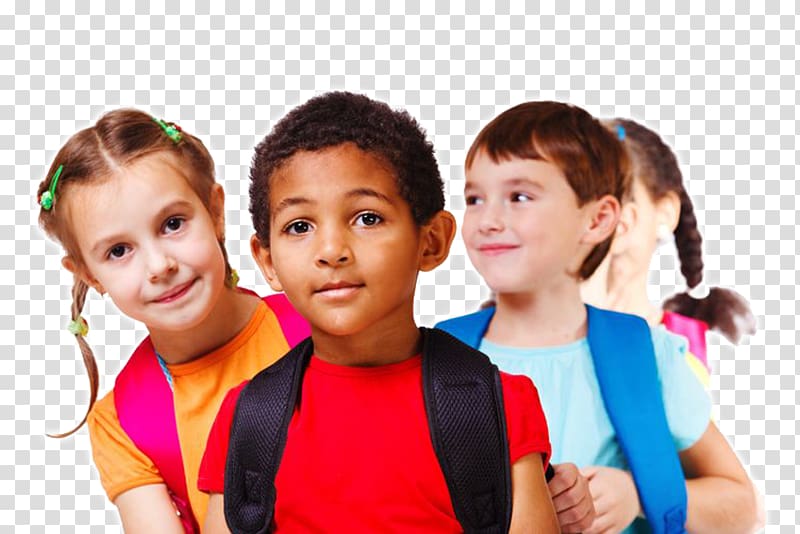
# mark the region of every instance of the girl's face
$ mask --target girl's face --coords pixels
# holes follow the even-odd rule
[[[467,206],[462,227],[462,235],[472,263],[493,290],[499,293],[528,292],[544,288],[555,289],[560,284],[575,283],[575,274],[591,248],[585,241],[586,228],[590,227],[593,201],[579,208],[577,197],[558,166],[546,161],[514,158],[495,162],[481,150],[466,171],[465,197]]]
[[[221,187],[215,184],[208,209],[191,187],[179,162],[167,154],[154,154],[140,159],[99,183],[74,186],[64,200],[67,218],[77,242],[83,261],[81,265],[68,257],[64,259],[65,266],[82,277],[100,292],[106,292],[123,313],[143,323],[152,331],[183,331],[198,325],[209,315],[224,288],[225,262],[218,240],[223,234],[223,196]]]

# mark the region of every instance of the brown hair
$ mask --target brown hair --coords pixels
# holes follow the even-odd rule
[[[652,201],[657,201],[674,192],[680,200],[680,212],[678,224],[674,231],[675,243],[682,273],[689,289],[698,286],[703,279],[702,237],[699,231],[692,201],[684,187],[682,174],[675,154],[657,133],[632,120],[618,118],[607,122],[609,128],[616,131],[620,127],[624,129],[624,144],[630,156],[633,176],[642,182]],[[705,298],[697,299],[685,292],[674,295],[664,302],[662,308],[705,321],[712,330],[717,330],[733,343],[738,343],[743,333],[755,333],[755,319],[747,301],[735,291],[714,287]]]
[[[627,155],[618,139],[589,113],[579,107],[564,103],[548,101],[539,101],[520,104],[500,114],[481,130],[467,153],[465,166],[469,168],[479,151],[484,151],[495,162],[501,159],[514,158],[545,160],[559,167],[577,197],[580,206],[609,194],[615,196],[621,203],[623,194],[628,190],[630,179]],[[594,272],[607,254],[613,238],[613,234],[604,241],[594,247],[584,260],[578,273],[581,279],[586,279]]]
[[[175,142],[149,114],[133,109],[122,109],[112,111],[102,116],[95,125],[75,133],[57,153],[45,179],[39,185],[37,199],[50,189],[52,179],[59,166],[64,166],[55,187],[55,196],[50,210],[40,209],[39,222],[46,234],[63,246],[67,255],[80,267],[84,265],[73,229],[61,203],[73,185],[95,183],[107,179],[116,172],[143,157],[162,152],[174,155],[186,167],[189,184],[208,210],[215,180],[214,163],[208,151],[199,139],[182,131],[180,141]],[[97,398],[99,378],[95,357],[84,336],[75,334],[90,381],[90,399],[86,414],[81,422],[71,430],[53,437],[65,437],[77,431],[85,422]],[[76,275],[72,291],[71,320],[79,320],[89,286]],[[226,263],[226,284],[232,284],[232,274],[224,244],[224,235],[218,240]]]

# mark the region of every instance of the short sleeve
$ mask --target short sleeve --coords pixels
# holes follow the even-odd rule
[[[112,391],[95,403],[87,419],[87,424],[91,441],[93,458],[99,473],[101,482],[109,498],[113,503],[120,494],[136,487],[151,484],[164,483],[159,471],[149,457],[139,450],[120,425]]]
[[[711,401],[707,391],[687,362],[688,343],[685,339],[669,332],[661,327],[656,327],[651,330],[667,419],[677,450],[682,451],[694,445],[703,435],[711,420]]]
[[[500,372],[509,445],[510,459],[512,464],[526,455],[536,452],[543,454],[543,465],[547,467],[551,454],[551,448],[546,420],[539,398],[537,390],[529,377],[520,375],[512,375]]]
[[[230,432],[237,403],[240,394],[247,382],[244,382],[227,393],[221,405],[210,431],[204,454],[200,464],[198,480],[198,490],[207,493],[224,493],[224,478]]]

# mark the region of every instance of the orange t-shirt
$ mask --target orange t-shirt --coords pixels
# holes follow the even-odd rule
[[[265,303],[260,302],[247,325],[230,341],[212,352],[190,362],[177,365],[167,365],[171,375],[177,426],[190,502],[198,523],[204,525],[208,496],[197,489],[198,470],[210,429],[222,401],[228,390],[246,380],[284,355],[289,349],[277,318]],[[120,425],[115,406],[113,390],[95,404],[88,418],[88,423],[94,458],[104,488],[112,502],[125,491],[144,485],[164,482],[153,462],[139,450]]]

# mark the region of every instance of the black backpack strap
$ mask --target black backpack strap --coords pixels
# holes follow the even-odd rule
[[[507,533],[510,524],[511,510],[511,475],[507,434],[500,376],[496,366],[484,355],[441,330],[422,328],[423,340],[423,363],[422,374],[425,405],[434,449],[447,483],[456,516],[466,533]]]
[[[276,496],[274,482],[284,449],[288,429],[297,401],[304,371],[313,351],[311,339],[307,338],[274,364],[257,374],[243,389],[238,400],[231,429],[224,484],[224,510],[227,523],[232,533],[265,534],[270,530]]]

